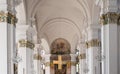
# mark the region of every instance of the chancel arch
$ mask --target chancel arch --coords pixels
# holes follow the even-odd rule
[[[51,19],[45,22],[43,26],[41,26],[38,30],[38,32],[41,32],[40,37],[42,34],[44,38],[44,36],[48,39],[49,43],[49,46],[51,44],[53,40],[59,37],[65,38],[66,39],[70,42],[72,50],[72,53],[75,53],[74,48],[75,50],[75,45],[73,44],[77,44],[78,39],[81,38],[81,32],[79,24],[77,24],[72,20],[67,18],[61,17],[57,17],[52,19]],[[52,36],[48,36],[51,35],[52,34]]]

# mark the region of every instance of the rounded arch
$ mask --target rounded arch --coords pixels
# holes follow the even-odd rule
[[[71,45],[70,44],[66,39],[62,38],[59,38],[55,39],[52,43],[50,49],[51,47],[51,54],[70,54],[71,53],[70,48],[71,50]]]
[[[48,25],[52,23],[59,22],[63,22],[68,23],[74,27],[79,31],[77,31],[80,38],[81,36],[81,31],[78,25],[73,21],[67,18],[61,17],[55,17],[57,18],[53,18],[46,21],[42,26],[42,28],[41,26],[39,30],[42,32],[43,29]]]
[[[90,19],[90,13],[89,9],[90,9],[86,0],[78,0],[76,1],[80,4],[81,8],[82,11],[85,17],[85,20],[86,18],[88,22],[92,21]]]
[[[89,22],[90,16],[89,7],[87,1],[86,0],[82,1],[84,0],[76,0],[77,4],[78,2],[80,6],[79,7],[79,8],[84,15],[86,19],[88,19]],[[32,8],[31,16],[34,17],[35,17],[36,14],[40,5],[45,2],[43,1],[45,0],[37,0],[39,1],[35,1],[34,6],[33,10]]]

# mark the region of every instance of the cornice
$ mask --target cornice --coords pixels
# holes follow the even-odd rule
[[[37,54],[34,54],[34,60],[42,60],[42,59],[41,55]]]

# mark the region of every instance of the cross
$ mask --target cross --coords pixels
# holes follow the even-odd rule
[[[53,64],[58,64],[58,69],[62,69],[62,64],[63,64],[61,55],[58,55],[58,61],[53,61]]]

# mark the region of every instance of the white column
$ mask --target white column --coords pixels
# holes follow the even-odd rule
[[[35,74],[42,74],[41,71],[42,71],[41,68],[41,62],[42,58],[40,54],[40,46],[39,48],[40,44],[35,44],[34,53],[34,68]]]
[[[103,16],[106,18],[101,20],[103,20],[102,30],[101,28],[102,32],[102,53],[105,57],[105,60],[102,61],[102,66],[103,70],[102,68],[103,74],[118,74],[118,32],[117,28],[118,30],[117,26],[118,28],[117,22],[118,18],[118,14],[115,12],[110,12],[108,13],[107,13],[103,15]],[[109,22],[108,20],[104,20],[107,19],[109,19]]]
[[[45,54],[45,58],[44,56],[45,60],[45,74],[50,74],[50,58],[51,54]]]
[[[76,74],[76,59],[77,55],[75,54],[70,54],[71,56],[71,74]]]
[[[18,56],[21,57],[22,61],[18,63],[18,74],[33,74],[33,54],[34,50],[33,52],[34,44],[32,42],[32,35],[30,31],[29,30],[29,25],[19,25],[21,26],[17,26],[17,35],[16,33],[17,37],[17,41],[16,41],[18,44]]]
[[[98,38],[99,27],[95,25],[91,26],[89,26],[87,30],[88,30],[88,38],[87,47],[88,61],[88,66],[89,70],[88,74],[100,74],[100,60],[99,62],[100,56],[100,52],[99,54],[100,48],[100,39],[98,39],[99,37]]]
[[[80,68],[79,73],[81,74],[85,74],[85,72],[84,72],[86,65],[85,67],[86,59],[86,53],[85,42],[81,41],[80,45],[80,49],[79,62]]]
[[[102,62],[102,74],[119,74],[118,71],[119,71],[118,64],[118,53],[119,55],[118,50],[118,31],[119,33],[118,29],[118,25],[117,24],[119,20],[118,21],[119,16],[117,12],[118,12],[118,0],[107,0],[103,2],[107,2],[103,4],[104,5],[100,7],[102,8],[101,11],[103,11],[101,15],[101,21],[100,21],[102,26],[101,31],[102,31],[101,33],[102,37],[101,35],[102,41],[102,55],[106,57],[105,58]]]
[[[15,53],[17,53],[13,51],[15,51],[15,25],[16,21],[15,23],[16,18],[13,12],[12,14],[10,11],[7,10],[9,10],[13,11],[14,10],[10,8],[12,7],[8,8],[8,3],[10,3],[6,1],[8,0],[3,0],[1,1],[0,2],[0,35],[1,33],[0,40],[0,45],[1,43],[0,48],[0,52],[1,50],[0,54],[1,62],[0,60],[0,65],[1,67],[0,72],[3,74],[11,74],[15,73],[13,71],[13,64],[14,64],[12,59],[13,59],[15,55],[14,56],[13,52]],[[8,17],[9,19],[9,20],[7,19]]]

